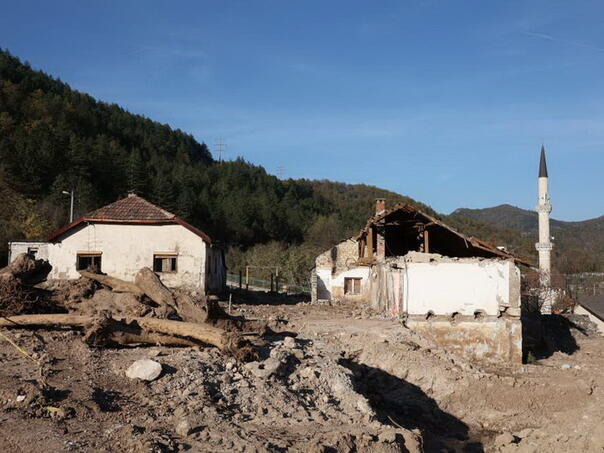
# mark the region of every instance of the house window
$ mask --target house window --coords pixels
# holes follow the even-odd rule
[[[361,294],[361,278],[345,278],[344,283],[344,293],[348,295],[357,295]]]
[[[27,255],[33,259],[35,259],[39,249],[37,248],[39,247],[28,247],[27,251]]]
[[[169,273],[173,273],[177,272],[177,254],[154,254],[153,259],[153,268],[154,272]]]
[[[89,253],[83,252],[77,254],[76,269],[79,270],[92,270],[97,272],[101,272],[101,253]]]

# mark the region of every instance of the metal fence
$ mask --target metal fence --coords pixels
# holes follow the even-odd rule
[[[248,288],[252,290],[270,291],[272,285],[274,290],[280,293],[295,294],[311,294],[310,285],[302,285],[292,284],[285,282],[280,279],[278,283],[279,288],[275,288],[276,282],[271,283],[271,281],[252,277],[248,277]],[[227,285],[234,288],[239,288],[241,283],[241,288],[246,289],[246,283],[245,276],[241,277],[240,274],[227,272]]]

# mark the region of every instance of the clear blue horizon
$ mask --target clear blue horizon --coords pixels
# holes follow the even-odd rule
[[[448,2],[434,0],[365,2],[357,1],[179,1],[109,1],[92,4],[74,1],[24,2],[3,2],[0,17],[0,46],[42,70],[103,101],[116,103],[131,111],[190,133],[213,149],[221,137],[226,142],[224,159],[240,156],[274,174],[283,166],[285,178],[325,179],[373,185],[413,197],[446,214],[460,207],[481,208],[507,203],[531,210],[536,203],[540,144],[546,143],[554,219],[579,220],[604,215],[604,138],[603,65],[604,50],[603,3],[596,1],[470,1]]]

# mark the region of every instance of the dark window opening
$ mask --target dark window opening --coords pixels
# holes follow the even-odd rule
[[[360,295],[361,293],[361,278],[345,278],[344,281],[344,293],[348,295]]]
[[[153,268],[154,272],[169,273],[173,273],[177,272],[177,256],[171,255],[163,255],[155,254],[153,262]]]
[[[37,248],[39,247],[28,247],[27,255],[33,259],[35,259],[39,249]]]
[[[77,254],[77,258],[76,269],[79,270],[90,270],[96,272],[101,272],[101,254],[82,254]]]

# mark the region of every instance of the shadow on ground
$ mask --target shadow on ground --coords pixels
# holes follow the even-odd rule
[[[437,403],[427,395],[417,386],[377,368],[358,363],[348,359],[341,359],[340,364],[353,372],[355,377],[355,390],[366,397],[376,413],[378,420],[382,423],[393,426],[398,426],[408,429],[420,429],[424,442],[424,448],[425,452],[460,451],[471,453],[484,452],[482,442],[471,440],[468,426],[456,417],[440,409]]]
[[[523,351],[524,363],[529,362],[533,359],[544,359],[550,357],[556,352],[562,352],[566,354],[571,355],[580,349],[574,335],[582,335],[587,337],[588,333],[584,327],[578,324],[567,316],[555,314],[550,315],[530,314],[523,314],[522,318],[523,338]]]

